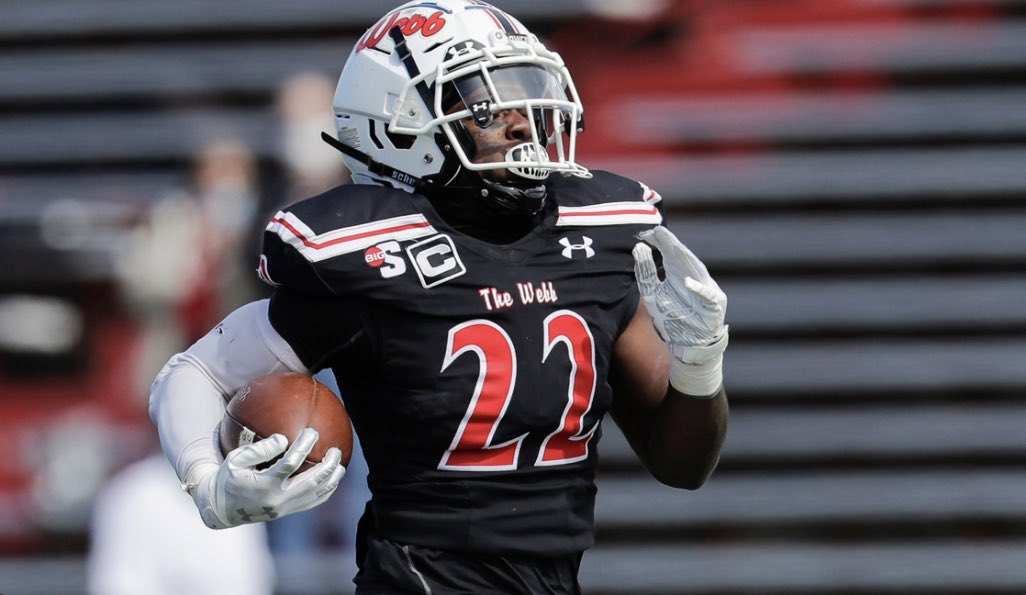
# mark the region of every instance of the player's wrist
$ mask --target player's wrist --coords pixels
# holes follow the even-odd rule
[[[216,511],[218,504],[216,500],[217,491],[216,482],[221,469],[222,459],[218,450],[214,447],[212,438],[201,438],[190,443],[182,450],[175,465],[183,490],[191,496],[205,524],[212,529],[226,528],[230,525]]]
[[[218,500],[223,499],[223,490],[219,489],[218,482],[220,467],[212,470],[204,466],[203,470],[204,474],[198,478],[194,488],[189,491],[204,523],[211,529],[222,529],[234,526],[219,509],[224,509],[223,504]]]
[[[674,358],[684,363],[691,364],[700,364],[711,360],[724,352],[729,342],[729,326],[723,326],[713,341],[704,343],[667,342]]]
[[[714,398],[719,392],[723,384],[723,374],[722,370],[723,354],[721,352],[703,363],[687,363],[675,358],[671,359],[670,372],[670,383],[673,388],[682,394],[692,399],[707,400]]]
[[[220,466],[223,458],[214,442],[216,427],[214,432],[208,437],[197,438],[185,446],[178,455],[175,464],[175,469],[184,489],[188,491],[187,486],[198,484],[200,479],[211,472],[216,473]]]
[[[202,483],[207,482],[214,478],[219,471],[221,465],[211,462],[203,462],[192,466],[186,475],[181,480],[182,490],[192,495]]]

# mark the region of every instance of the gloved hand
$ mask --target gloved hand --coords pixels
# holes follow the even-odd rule
[[[204,522],[210,528],[219,529],[255,522],[268,521],[290,514],[310,509],[325,502],[338,486],[346,469],[340,464],[341,452],[336,448],[329,449],[320,463],[296,476],[291,477],[311,451],[319,436],[314,428],[305,428],[290,447],[285,436],[278,434],[236,449],[227,454],[222,464],[207,463],[195,470],[194,475],[198,480],[187,487],[201,513]],[[257,466],[272,460],[283,453],[282,458],[266,469],[258,471]]]
[[[722,355],[728,343],[728,326],[724,324],[727,298],[699,258],[662,225],[639,234],[644,243],[639,243],[634,247],[635,271],[642,298],[659,334],[668,345],[674,357],[671,363],[671,384],[679,391],[694,397],[713,397],[722,384]],[[665,281],[659,279],[651,248],[647,244],[654,246],[662,253]]]

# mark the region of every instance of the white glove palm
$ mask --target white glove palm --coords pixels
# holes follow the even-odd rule
[[[634,247],[635,270],[642,298],[660,335],[668,345],[676,360],[689,367],[674,366],[671,370],[671,381],[678,390],[693,395],[706,395],[716,392],[722,380],[721,362],[728,338],[728,327],[724,324],[727,298],[698,257],[662,225],[639,234],[641,239],[657,248],[662,255],[666,280],[659,279],[651,248],[645,243],[639,243]]]
[[[330,448],[320,463],[298,475],[291,477],[309,454],[319,436],[315,429],[305,428],[290,447],[286,438],[279,433],[229,452],[220,466],[210,465],[190,491],[205,523],[211,528],[220,529],[247,523],[266,521],[312,508],[326,501],[338,486],[346,469],[340,464],[341,454],[337,448]],[[274,459],[283,453],[283,457],[267,469],[259,470],[255,467]]]

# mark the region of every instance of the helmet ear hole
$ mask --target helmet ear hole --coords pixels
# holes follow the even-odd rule
[[[409,150],[414,144],[417,138],[416,136],[396,133],[391,132],[387,130],[387,124],[385,127],[386,131],[385,133],[390,142],[396,149],[405,150]]]
[[[388,125],[380,122],[380,126],[385,136],[393,147],[400,150],[409,150],[414,144],[417,137],[410,135],[395,133],[388,130]],[[368,119],[368,131],[371,139],[378,149],[385,149],[385,145],[379,137],[377,131],[379,123],[372,119]]]

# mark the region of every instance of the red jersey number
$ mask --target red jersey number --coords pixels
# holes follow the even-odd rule
[[[481,471],[508,470],[517,468],[520,448],[527,433],[500,444],[492,444],[497,429],[508,408],[516,381],[517,361],[514,345],[508,334],[495,323],[485,320],[474,320],[453,327],[449,332],[442,372],[464,353],[472,353],[478,357],[480,371],[470,403],[448,450],[443,455],[437,468],[448,470]],[[588,456],[588,445],[599,423],[587,430],[583,429],[583,418],[591,408],[596,384],[594,341],[586,322],[577,314],[567,309],[549,315],[544,322],[545,347],[542,363],[550,363],[550,357],[559,344],[567,348],[570,380],[567,399],[558,428],[544,440],[535,465],[542,466],[560,465],[582,460]]]

